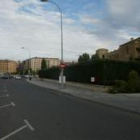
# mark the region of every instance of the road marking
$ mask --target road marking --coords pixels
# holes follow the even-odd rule
[[[9,97],[9,94],[4,95],[0,96],[0,98],[7,97]]]
[[[26,125],[23,126],[18,129],[17,129],[4,137],[0,139],[1,140],[5,140],[19,132],[26,128],[28,128],[32,131],[34,131],[35,130],[27,120],[24,120],[24,121]]]
[[[12,107],[13,106],[16,106],[14,102],[11,102]]]
[[[34,131],[36,129],[32,127],[30,123],[26,120],[24,120],[24,121],[31,131]]]
[[[11,104],[7,104],[7,105],[0,106],[0,109],[3,108],[11,106],[15,106],[15,105],[12,101]]]
[[[23,126],[18,129],[14,131],[2,138],[0,140],[5,140],[10,137],[14,135],[24,129],[27,128],[27,125],[25,125]]]

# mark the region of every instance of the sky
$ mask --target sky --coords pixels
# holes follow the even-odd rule
[[[111,51],[118,49],[119,45],[129,41],[131,37],[132,38],[136,38],[140,36],[140,7],[139,9],[140,1],[138,0],[74,0],[53,0],[60,8],[63,14],[63,45],[64,61],[77,61],[78,57],[85,52],[91,54],[89,55],[95,54],[96,50],[100,48],[106,48]],[[51,2],[42,2],[39,0],[0,0],[0,59],[24,60],[29,58],[29,51],[32,57],[36,57],[61,58],[61,35],[60,12],[57,6]]]

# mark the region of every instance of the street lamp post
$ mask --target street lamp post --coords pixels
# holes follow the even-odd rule
[[[56,4],[56,6],[59,10],[60,11],[61,25],[61,65],[65,64],[64,63],[63,56],[63,14],[61,9],[58,4],[52,1],[48,0],[40,0],[43,2],[50,2],[54,4],[55,6]],[[64,82],[63,78],[64,72],[64,68],[61,68],[61,75],[60,73],[61,79],[61,87],[63,90],[64,86]]]
[[[29,52],[29,56],[28,67],[28,73],[30,79],[30,73],[31,75],[30,68],[30,50],[24,47],[21,48],[24,49],[28,51]]]

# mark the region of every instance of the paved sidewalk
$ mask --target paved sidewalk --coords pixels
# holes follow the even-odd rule
[[[66,94],[91,101],[92,101],[104,104],[109,105],[123,109],[129,111],[137,113],[140,113],[140,94],[111,94],[105,93],[106,89],[104,86],[99,86],[84,84],[69,82],[67,82],[66,87],[65,89],[60,89],[60,85],[59,85],[58,81],[54,80],[46,79],[41,80],[36,78],[33,78],[31,81],[27,80],[29,82],[36,85],[50,89],[52,89],[63,93]]]

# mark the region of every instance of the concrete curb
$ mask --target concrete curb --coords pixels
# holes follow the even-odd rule
[[[120,109],[124,111],[131,112],[131,113],[140,114],[140,107],[139,105],[135,107],[135,105],[131,106],[128,104],[128,100],[127,103],[123,105],[122,102],[123,104],[123,100],[117,100],[119,97],[114,95],[108,96],[108,94],[106,94],[103,96],[102,97],[88,98],[88,96],[81,96],[78,94],[73,94],[67,91],[67,92],[63,90],[54,89],[54,88],[47,87],[40,85],[39,84],[32,81],[26,80],[30,83],[38,86],[41,87],[49,89],[53,91],[57,94],[56,91],[60,93],[60,94],[64,94],[69,96],[79,98],[79,99],[84,100],[91,102],[97,103],[103,105],[104,105],[115,108]],[[125,96],[122,97],[125,97],[126,96],[127,98],[126,94]],[[116,100],[116,101],[115,103],[114,100]],[[112,97],[114,98],[109,98]]]
[[[85,89],[96,91],[105,92],[106,94],[106,90],[110,87],[108,86],[96,85],[92,84],[94,85],[90,84],[88,84],[84,83],[86,84],[74,82],[67,81],[69,82],[66,82],[66,88],[68,86],[72,86]],[[58,84],[58,80],[46,79],[42,79],[42,81],[44,81]],[[41,81],[40,78],[37,78],[37,80]]]

